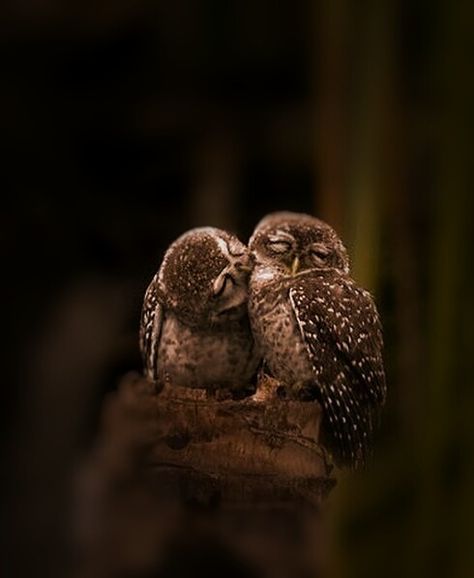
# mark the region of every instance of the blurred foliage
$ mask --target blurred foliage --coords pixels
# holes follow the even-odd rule
[[[1,97],[4,173],[3,263],[8,267],[4,387],[2,406],[3,446],[6,456],[3,483],[6,576],[29,575],[40,567],[45,575],[63,576],[71,566],[69,505],[71,481],[78,461],[94,438],[101,402],[123,372],[139,366],[136,334],[141,297],[168,243],[186,228],[203,223],[233,228],[245,240],[258,219],[269,210],[286,209],[316,213],[336,226],[350,246],[355,278],[376,293],[385,325],[386,359],[390,394],[372,466],[367,472],[344,476],[331,500],[333,574],[336,578],[433,576],[468,577],[474,575],[471,522],[474,516],[474,436],[472,372],[473,313],[470,250],[473,241],[472,148],[473,107],[471,5],[468,1],[327,0],[294,2],[189,0],[166,1],[24,2],[6,5],[2,22],[3,87]]]

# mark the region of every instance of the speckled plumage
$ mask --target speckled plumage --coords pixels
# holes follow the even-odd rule
[[[191,230],[180,237],[168,249],[159,270],[146,291],[142,312],[140,331],[140,347],[143,359],[145,376],[155,381],[188,387],[212,389],[224,387],[231,388],[242,388],[248,385],[256,371],[259,359],[251,332],[247,313],[248,279],[251,268],[251,257],[247,248],[234,236],[222,230],[206,227]]]
[[[382,337],[380,321],[372,296],[350,278],[347,252],[334,230],[325,223],[310,216],[291,213],[277,213],[268,216],[259,223],[249,243],[256,262],[250,282],[249,310],[252,328],[269,372],[294,393],[299,390],[319,400],[323,407],[323,435],[338,464],[354,467],[364,463],[370,448],[374,418],[378,408],[384,403],[386,391],[382,354]]]

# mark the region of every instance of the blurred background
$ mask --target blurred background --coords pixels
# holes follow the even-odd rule
[[[385,325],[386,361],[390,393],[372,467],[366,473],[344,475],[330,498],[332,575],[336,578],[474,576],[473,520],[474,516],[474,428],[472,266],[472,226],[473,10],[470,1],[223,0],[80,0],[12,0],[4,7],[1,27],[3,204],[1,229],[5,323],[2,401],[2,576],[67,576],[71,569],[71,485],[78,462],[95,441],[102,400],[125,372],[140,368],[137,333],[142,296],[168,244],[188,227],[207,224],[233,229],[244,241],[265,212],[282,209],[310,212],[328,221],[342,234],[352,254],[354,278],[375,293]]]

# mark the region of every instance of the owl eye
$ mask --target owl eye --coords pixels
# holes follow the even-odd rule
[[[225,274],[225,275],[218,277],[215,282],[213,287],[214,293],[214,297],[220,297],[228,293],[232,288],[234,284],[234,278],[229,274]]]
[[[324,247],[320,246],[316,247],[311,248],[311,254],[315,259],[325,261],[329,255],[330,251]]]
[[[277,240],[271,240],[270,238],[269,243],[269,247],[271,251],[275,253],[282,254],[288,252],[291,248],[291,243],[279,239]]]

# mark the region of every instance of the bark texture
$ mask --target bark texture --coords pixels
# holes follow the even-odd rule
[[[267,380],[259,386],[257,394],[238,400],[233,399],[231,392],[220,391],[212,395],[202,390],[168,387],[157,393],[151,383],[137,375],[129,375],[123,378],[118,390],[105,404],[99,441],[79,478],[77,517],[82,556],[81,576],[107,577],[196,576],[226,575],[283,577],[316,576],[321,572],[323,541],[320,506],[335,482],[330,476],[332,468],[318,442],[321,409],[318,404],[280,399],[277,384]]]

